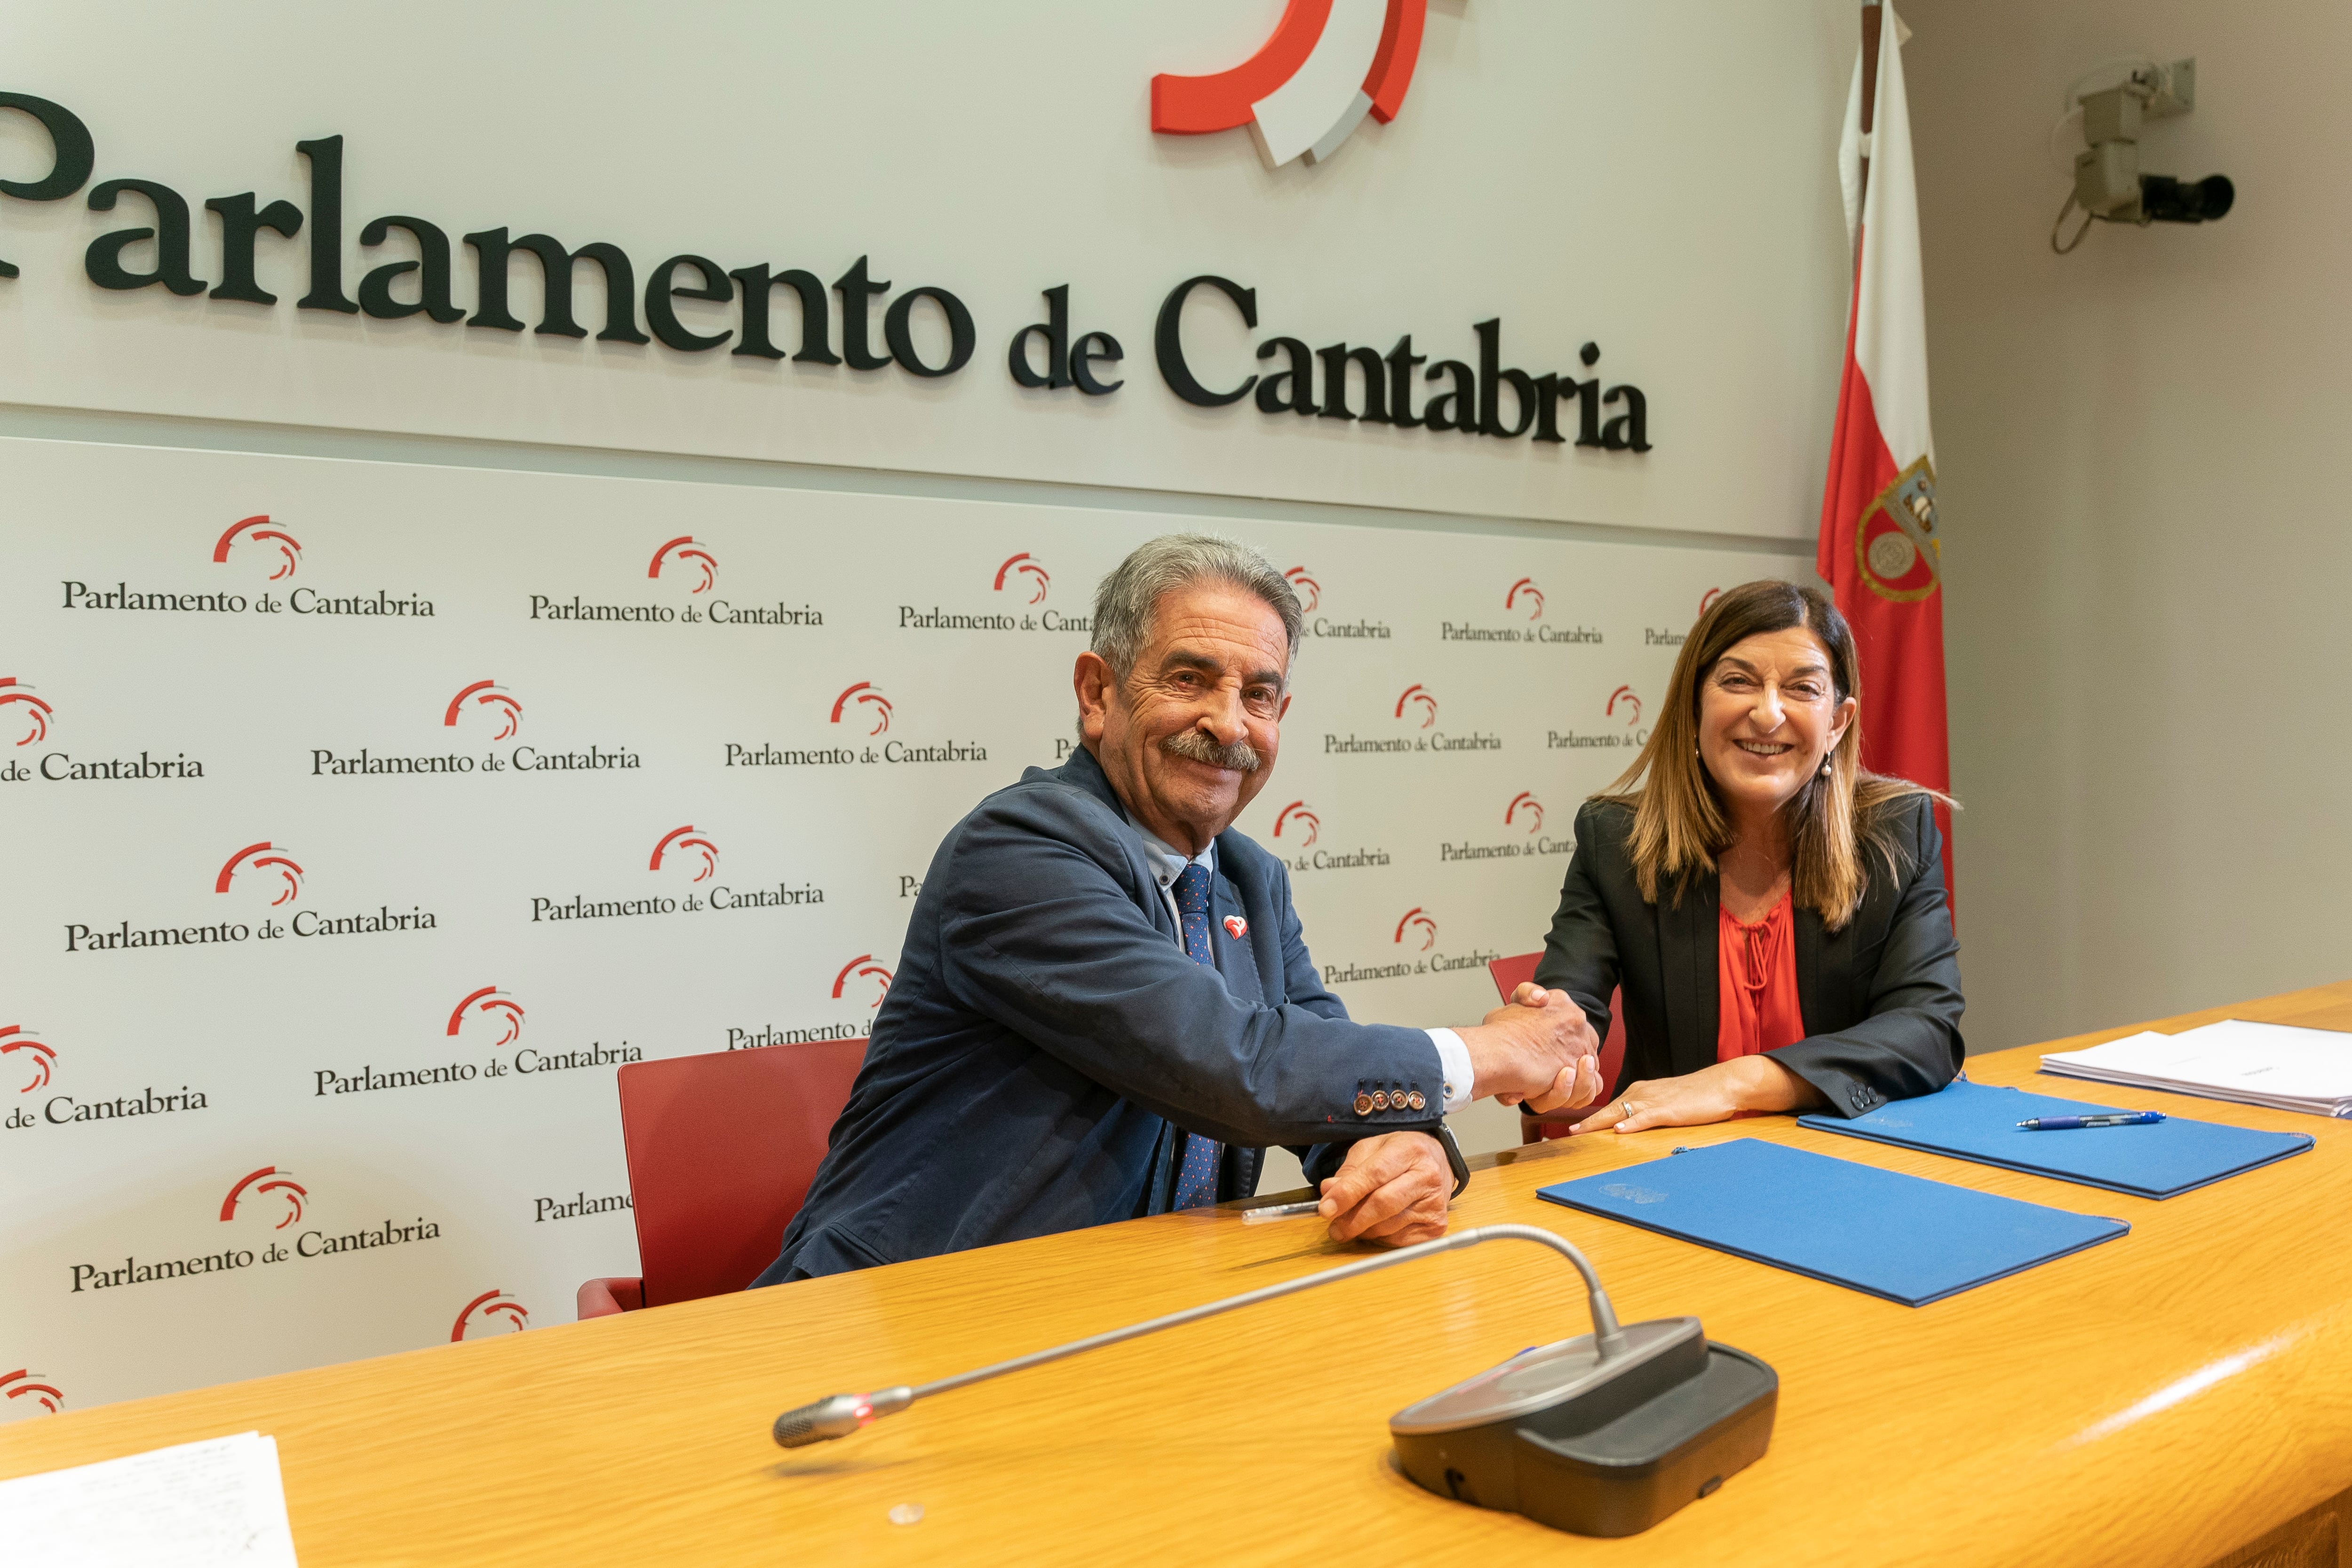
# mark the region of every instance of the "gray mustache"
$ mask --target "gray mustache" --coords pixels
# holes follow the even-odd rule
[[[1187,729],[1171,736],[1161,742],[1161,747],[1173,755],[1223,769],[1255,773],[1262,764],[1259,755],[1245,740],[1224,745],[1216,742],[1198,729]]]

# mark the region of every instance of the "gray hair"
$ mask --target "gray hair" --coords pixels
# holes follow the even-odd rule
[[[1108,664],[1115,679],[1123,684],[1152,632],[1157,605],[1167,593],[1204,580],[1224,583],[1259,597],[1277,613],[1286,631],[1287,660],[1294,659],[1303,628],[1303,610],[1290,583],[1255,547],[1206,533],[1161,536],[1139,547],[1103,580],[1097,591],[1090,648]]]

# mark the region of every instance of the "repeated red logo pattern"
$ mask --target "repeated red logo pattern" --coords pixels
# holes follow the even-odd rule
[[[715,872],[719,851],[714,842],[688,824],[672,830],[661,838],[653,850],[648,869],[656,873],[662,870],[666,860],[674,855],[699,859],[701,867],[690,879],[696,883],[706,882]]]
[[[709,549],[689,536],[680,536],[666,542],[657,549],[650,560],[647,576],[650,580],[665,578],[667,569],[675,566],[681,568],[681,577],[689,572],[699,574],[688,591],[698,595],[707,592],[715,585],[718,563]]]
[[[1699,602],[1699,613],[1704,616],[1724,591],[1721,588],[1711,587],[1704,592]]]
[[[28,1398],[50,1414],[61,1410],[64,1397],[57,1387],[47,1381],[44,1375],[26,1368],[21,1368],[0,1376],[0,1397],[12,1403],[20,1398]]]
[[[274,873],[278,881],[278,890],[270,901],[273,908],[294,901],[299,895],[304,870],[289,854],[267,841],[241,848],[224,863],[215,880],[215,894],[227,894],[234,880],[242,873]]]
[[[838,724],[843,722],[845,713],[852,704],[871,713],[875,721],[869,735],[879,736],[890,727],[893,705],[871,682],[858,682],[844,690],[833,705],[829,722]]]
[[[1009,574],[1026,581],[1033,589],[1027,602],[1032,605],[1043,603],[1048,596],[1051,580],[1049,573],[1029,552],[1022,552],[1010,557],[997,569],[993,582],[993,591],[1005,591]]]
[[[529,1327],[528,1312],[519,1301],[500,1289],[492,1289],[469,1301],[456,1317],[450,1337],[452,1343],[466,1340],[467,1328],[476,1323],[487,1324],[504,1323],[509,1332],[519,1332]]]
[[[309,1190],[292,1178],[292,1173],[274,1167],[262,1167],[239,1179],[227,1193],[219,1210],[219,1219],[224,1223],[235,1219],[242,1198],[262,1199],[268,1195],[278,1193],[287,1210],[273,1228],[283,1229],[301,1220]]]
[[[459,690],[446,707],[444,721],[445,727],[456,727],[464,708],[469,705],[488,710],[499,717],[502,725],[492,738],[500,741],[512,737],[519,730],[522,716],[521,704],[506,689],[488,678],[471,683]]]
[[[1406,718],[1408,707],[1422,715],[1420,727],[1425,729],[1433,727],[1440,706],[1435,696],[1419,683],[1407,687],[1398,699],[1394,708],[1394,716],[1400,719]]]
[[[891,970],[876,961],[871,953],[856,956],[842,967],[832,985],[831,995],[834,999],[844,999],[845,988],[854,977],[879,981],[871,1007],[877,1008],[887,995],[893,977]]]
[[[54,708],[47,701],[34,695],[33,688],[14,676],[0,677],[0,709],[14,709],[13,717],[27,725],[25,734],[14,743],[19,747],[46,740]]]
[[[525,1017],[524,1009],[507,993],[493,986],[486,986],[467,995],[453,1009],[447,1020],[446,1035],[451,1038],[458,1037],[468,1016],[491,1019],[501,1025],[503,1031],[496,1044],[500,1047],[512,1043],[520,1035]]]
[[[268,581],[278,581],[293,576],[302,558],[300,543],[282,528],[273,527],[268,515],[256,515],[234,523],[217,540],[211,558],[215,564],[227,564],[233,551],[240,545],[273,546],[277,562],[268,575]]]
[[[21,1026],[14,1024],[0,1028],[0,1059],[18,1054],[29,1074],[28,1081],[20,1085],[19,1092],[30,1093],[48,1085],[57,1054],[55,1050]],[[10,1063],[12,1070],[18,1064]]]
[[[218,1210],[221,1222],[258,1219],[279,1232],[301,1223],[310,1193],[291,1172],[272,1166],[247,1173],[228,1190]],[[299,571],[301,543],[262,515],[240,520],[218,538],[212,558],[218,565],[260,560],[275,583]],[[240,876],[260,879],[274,906],[293,903],[301,894],[305,870],[285,849],[267,841],[243,847],[220,866],[215,892],[225,895]],[[29,1094],[49,1085],[58,1051],[20,1025],[0,1026],[0,1092],[9,1082]],[[47,738],[54,708],[14,675],[0,678],[0,738],[22,747]],[[456,727],[467,710],[485,710],[499,727],[494,739],[511,739],[523,718],[521,700],[490,678],[462,685],[445,706],[444,727]],[[446,1017],[446,1034],[456,1039],[472,1019],[493,1019],[503,1048],[518,1040],[526,1018],[521,1005],[494,985],[470,991]],[[716,585],[716,558],[689,536],[681,536],[656,550],[646,576],[688,580],[692,594],[705,594]],[[530,1325],[527,1308],[502,1289],[469,1300],[453,1323],[452,1341],[493,1323],[516,1331]],[[665,835],[653,849],[648,869],[661,872],[671,854],[686,856],[696,883],[714,875],[718,848],[689,823]],[[1042,604],[1050,594],[1051,573],[1025,550],[1006,558],[993,574],[993,591],[1020,592],[1026,584],[1028,604]],[[872,990],[872,1008],[886,998],[893,971],[866,953],[840,968],[830,992],[836,1000]],[[872,682],[858,682],[839,693],[830,720],[840,725],[852,708],[871,715],[873,736],[890,729],[893,704]],[[0,1398],[34,1400],[51,1412],[61,1408],[63,1395],[37,1373],[22,1368],[0,1378]],[[1286,805],[1275,820],[1274,837],[1308,847],[1319,839],[1319,816],[1301,799]],[[1407,910],[1395,925],[1392,943],[1402,946],[1415,933],[1420,952],[1433,949],[1439,925],[1424,907]],[[1394,705],[1399,720],[1418,712],[1422,729],[1433,727],[1439,702],[1424,685],[1407,686]],[[1541,831],[1545,810],[1531,791],[1520,791],[1507,807],[1505,825]],[[1531,621],[1545,614],[1544,594],[1532,578],[1521,578],[1506,593],[1507,611],[1527,606]],[[1284,573],[1309,612],[1319,609],[1319,583],[1303,564]],[[1612,719],[1624,705],[1629,726],[1640,722],[1642,701],[1630,686],[1620,686],[1606,705]],[[1234,940],[1246,936],[1247,922],[1230,916],[1223,923]],[[1702,613],[1721,592],[1711,588],[1701,601]],[[20,716],[27,733],[13,738]]]

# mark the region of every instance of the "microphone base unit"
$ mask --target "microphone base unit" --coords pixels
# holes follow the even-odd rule
[[[1590,1334],[1531,1349],[1392,1416],[1390,1427],[1400,1466],[1420,1487],[1459,1501],[1520,1514],[1558,1529],[1591,1537],[1635,1535],[1720,1486],[1725,1479],[1765,1455],[1777,1410],[1778,1375],[1759,1358],[1706,1340],[1697,1319],[1684,1316],[1627,1325],[1627,1350],[1601,1359]]]

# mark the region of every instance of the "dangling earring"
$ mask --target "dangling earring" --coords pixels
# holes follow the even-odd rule
[[[1830,758],[1825,757],[1820,771],[1820,777],[1826,779],[1831,776],[1832,764]]]

